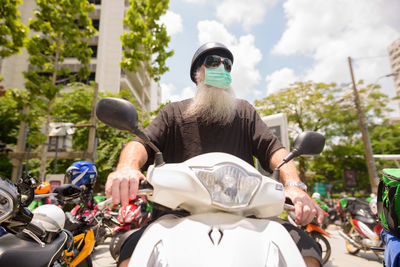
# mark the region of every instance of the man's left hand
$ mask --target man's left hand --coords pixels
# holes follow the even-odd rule
[[[296,224],[305,225],[309,224],[313,219],[313,218],[317,216],[317,221],[320,225],[322,223],[324,216],[322,209],[309,197],[309,195],[300,188],[296,186],[291,186],[286,188],[285,189],[285,196],[293,202],[295,210],[296,220]]]

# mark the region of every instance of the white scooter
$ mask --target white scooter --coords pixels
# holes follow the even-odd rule
[[[148,200],[173,210],[182,209],[189,212],[190,216],[180,217],[172,215],[165,215],[149,225],[138,242],[128,266],[280,266],[305,266],[303,259],[294,242],[284,227],[280,224],[265,218],[278,215],[283,211],[285,199],[283,185],[275,180],[261,175],[253,166],[234,156],[224,153],[210,153],[197,156],[179,164],[165,164],[161,153],[141,130],[137,127],[137,113],[132,104],[125,100],[113,98],[104,98],[99,101],[96,110],[97,117],[106,124],[117,129],[130,131],[144,140],[156,151],[155,164],[149,167],[146,180],[154,187],[148,194]],[[323,136],[314,132],[305,132],[296,139],[293,150],[278,167],[274,172],[274,178],[279,178],[279,168],[293,158],[302,154],[317,154],[321,152],[325,141]]]

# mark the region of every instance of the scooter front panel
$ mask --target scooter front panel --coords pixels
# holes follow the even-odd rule
[[[154,257],[155,250],[169,266],[243,266],[266,266],[267,262],[269,266],[302,266],[303,260],[291,237],[282,225],[273,221],[257,219],[251,219],[225,213],[210,213],[206,214],[200,214],[182,218],[177,218],[172,216],[162,217],[147,228],[139,242],[128,266],[153,266],[148,264]]]

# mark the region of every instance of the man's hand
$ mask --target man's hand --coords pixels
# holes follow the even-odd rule
[[[129,204],[129,199],[135,199],[137,194],[140,180],[144,180],[145,178],[143,174],[138,170],[133,169],[129,168],[123,168],[125,169],[118,170],[110,173],[107,179],[106,186],[105,190],[107,198],[112,197],[113,204],[117,204],[121,203],[123,207]]]
[[[293,202],[295,210],[296,220],[296,224],[305,225],[309,224],[316,215],[317,217],[317,221],[320,225],[322,223],[324,215],[322,209],[308,196],[309,195],[297,186],[291,186],[286,188],[285,189],[285,195]]]

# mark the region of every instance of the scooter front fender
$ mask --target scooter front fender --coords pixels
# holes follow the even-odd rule
[[[330,236],[327,232],[317,225],[312,224],[308,224],[306,228],[306,231],[310,233],[314,231],[318,232],[328,237],[330,237]]]
[[[163,261],[170,266],[255,266],[305,266],[303,259],[294,242],[284,227],[276,222],[264,219],[252,219],[221,212],[200,214],[179,218],[169,215],[160,218],[148,227],[139,241],[129,263],[129,267],[146,266],[152,266],[158,262]]]

